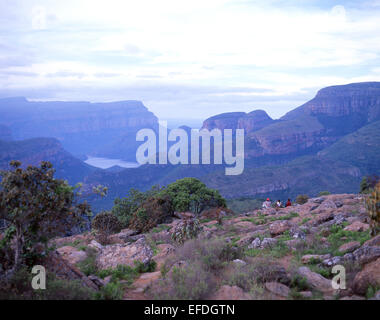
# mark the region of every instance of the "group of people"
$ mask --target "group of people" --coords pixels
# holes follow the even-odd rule
[[[292,200],[288,199],[284,207],[283,202],[282,204],[281,200],[277,200],[275,204],[275,207],[278,208],[288,207],[292,205],[291,201]],[[270,208],[272,207],[272,203],[269,197],[268,199],[267,197],[266,201],[263,202],[262,207],[263,208]]]

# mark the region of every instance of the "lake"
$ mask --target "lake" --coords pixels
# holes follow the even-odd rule
[[[112,167],[114,166],[118,166],[124,168],[136,168],[140,166],[141,165],[135,162],[128,162],[118,159],[113,159],[97,157],[92,157],[88,156],[88,159],[84,162],[92,166],[103,169],[107,169]]]

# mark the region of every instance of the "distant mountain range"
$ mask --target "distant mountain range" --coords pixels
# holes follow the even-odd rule
[[[111,207],[114,197],[125,196],[130,188],[147,189],[156,184],[164,185],[184,177],[197,177],[211,187],[218,189],[227,198],[249,197],[254,198],[268,197],[284,198],[306,193],[312,196],[324,190],[336,193],[357,192],[362,175],[380,174],[380,82],[365,82],[325,88],[319,91],[314,99],[291,111],[278,120],[273,120],[262,110],[255,110],[249,113],[241,112],[226,113],[214,116],[204,121],[203,128],[212,129],[236,129],[241,128],[245,130],[245,170],[240,176],[225,176],[224,166],[210,165],[145,165],[135,169],[97,170],[76,159],[63,149],[56,139],[36,139],[20,142],[11,142],[9,138],[23,139],[35,136],[48,136],[60,139],[64,148],[75,154],[90,154],[131,160],[129,155],[136,149],[135,134],[140,127],[150,127],[157,131],[158,121],[140,102],[117,102],[108,104],[72,103],[33,103],[20,98],[0,100],[0,140],[7,140],[0,143],[0,169],[10,159],[16,158],[31,162],[39,160],[52,160],[60,175],[66,175],[71,182],[84,181],[87,188],[97,184],[109,186],[109,195],[103,199],[90,197],[90,201],[98,209]],[[188,132],[192,128],[182,127]]]
[[[135,155],[138,145],[135,138],[136,132],[142,128],[158,129],[158,118],[152,113],[139,101],[124,101],[105,103],[73,102],[41,102],[29,101],[23,97],[17,98],[0,99],[0,125],[5,125],[9,127],[15,140],[20,140],[43,137],[50,137],[58,139],[66,150],[75,155],[82,157],[86,155],[100,155],[104,157],[119,158],[135,162]]]

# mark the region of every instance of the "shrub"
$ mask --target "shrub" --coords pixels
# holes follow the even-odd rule
[[[14,248],[13,266],[7,273],[12,274],[28,262],[32,265],[47,250],[41,250],[41,242],[47,246],[47,241],[53,237],[70,232],[73,227],[84,222],[83,217],[90,214],[90,208],[86,203],[76,204],[75,187],[70,186],[66,181],[54,178],[54,170],[50,162],[42,162],[40,167],[29,166],[25,169],[21,169],[21,163],[13,160],[10,164],[13,170],[0,172],[0,220],[6,221],[7,228],[5,232],[6,236],[3,240],[1,246],[6,246],[13,242]]]
[[[380,183],[379,181],[366,200],[365,204],[368,215],[370,219],[370,232],[372,236],[373,236],[377,235],[380,231]]]
[[[158,225],[164,222],[168,217],[172,216],[173,212],[171,202],[169,197],[165,196],[158,196],[153,198],[148,198],[134,213],[130,221],[129,227],[140,232],[147,232]]]
[[[306,203],[307,202],[309,198],[307,194],[306,196],[305,194],[303,195],[298,195],[296,199],[296,203],[301,205]]]
[[[217,207],[226,207],[226,200],[220,195],[218,191],[206,187],[204,183],[195,178],[183,178],[167,186],[161,193],[167,195],[171,198],[174,210],[180,212],[190,211],[197,214],[208,208]]]
[[[171,234],[172,240],[177,243],[182,244],[186,241],[190,239],[196,238],[198,235],[202,230],[199,220],[194,218],[195,219],[187,219],[183,220],[174,227],[174,229]]]
[[[95,249],[93,248],[87,247],[85,251],[86,251],[87,255],[86,259],[78,263],[78,266],[81,271],[87,276],[96,274],[98,270],[98,268],[96,264],[96,258],[97,254]]]
[[[202,264],[198,261],[194,261],[183,267],[173,267],[171,271],[168,274],[167,278],[158,282],[155,286],[148,289],[148,293],[156,299],[183,300],[198,300],[206,298],[214,290],[215,286],[210,273],[203,268]]]
[[[332,194],[328,191],[323,191],[319,192],[318,196],[320,197],[321,196],[326,196]]]
[[[83,286],[80,281],[76,280],[72,281],[58,279],[54,273],[47,273],[46,286],[46,290],[33,290],[31,286],[32,274],[25,266],[13,274],[11,278],[5,283],[0,283],[0,300],[12,300],[16,299],[39,300],[87,300],[92,299],[94,292],[93,290]]]
[[[97,239],[100,243],[104,245],[109,243],[109,237],[111,234],[119,232],[121,229],[121,224],[116,216],[110,212],[102,212],[98,214],[97,214],[93,220],[92,221],[92,228],[96,230],[97,232]]]
[[[220,269],[224,266],[226,262],[243,257],[243,252],[241,248],[235,247],[221,239],[216,238],[216,239],[207,240],[201,239],[195,239],[187,241],[183,246],[177,249],[177,259],[184,261],[199,261],[207,271],[216,271]]]
[[[158,195],[161,189],[157,186],[153,186],[151,189],[145,192],[142,192],[136,189],[131,188],[126,198],[115,198],[114,205],[112,209],[112,213],[117,216],[122,225],[123,229],[129,227],[130,222],[134,214],[138,208],[142,206],[142,205],[148,198],[152,198]]]
[[[97,300],[120,300],[123,298],[123,294],[124,292],[122,284],[115,282],[109,282],[108,284],[102,287],[99,291],[94,294],[94,298]]]
[[[228,272],[226,283],[230,285],[236,285],[240,287],[245,291],[251,291],[253,287],[256,287],[262,285],[266,282],[275,281],[286,284],[290,283],[288,277],[287,279],[286,271],[271,258],[266,257],[264,258],[256,258],[255,260],[251,261],[245,265],[239,266],[233,266],[232,270]]]

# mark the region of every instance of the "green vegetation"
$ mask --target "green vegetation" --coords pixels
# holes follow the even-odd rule
[[[368,215],[370,219],[370,232],[373,237],[379,233],[380,233],[380,181],[379,181],[366,200],[365,204]]]
[[[177,243],[182,244],[186,241],[190,239],[196,238],[200,232],[201,232],[202,228],[198,219],[188,219],[190,220],[185,220],[181,222],[181,223],[177,225],[171,235],[173,241]]]
[[[301,205],[306,203],[307,202],[309,198],[308,195],[302,194],[303,195],[298,195],[296,199],[296,203]]]
[[[142,232],[146,232],[160,224],[164,223],[166,219],[173,215],[174,211],[182,212],[189,211],[199,213],[203,210],[216,207],[226,207],[226,202],[220,195],[218,191],[207,188],[205,184],[194,178],[183,178],[163,188],[155,186],[146,192],[142,192],[135,189],[131,189],[128,196],[122,199],[116,199],[112,212],[119,220],[124,228],[130,228]],[[155,232],[159,232],[157,228]]]
[[[5,269],[8,276],[15,272],[23,266],[34,265],[37,259],[43,258],[43,251],[39,249],[42,243],[45,247],[45,252],[48,252],[47,241],[55,236],[62,235],[75,226],[80,226],[84,216],[90,216],[90,208],[86,203],[76,204],[76,187],[71,186],[65,181],[54,178],[54,170],[50,162],[42,162],[40,167],[29,166],[25,170],[21,168],[21,163],[13,160],[10,164],[13,170],[1,172],[0,195],[0,220],[5,221],[7,227],[4,233],[4,238],[0,241],[0,264]],[[9,259],[9,255],[1,253],[9,247],[11,243],[15,243],[13,259]]]
[[[226,207],[226,202],[221,196],[218,191],[207,188],[205,184],[199,180],[194,178],[183,178],[173,183],[168,185],[162,192],[166,195],[170,196],[173,204],[174,210],[180,212],[190,211],[197,214],[206,209],[212,207]]]
[[[322,196],[326,196],[332,194],[328,191],[323,191],[319,192],[318,196],[321,197]]]
[[[104,245],[109,243],[109,237],[111,234],[119,232],[121,229],[121,224],[116,216],[110,212],[102,212],[98,214],[97,214],[93,220],[92,221],[92,228],[96,231],[97,235],[97,239],[100,243]]]
[[[33,276],[28,267],[23,266],[12,274],[8,281],[0,281],[0,300],[88,300],[93,298],[95,293],[93,290],[85,287],[77,280],[71,281],[58,279],[54,274],[50,273],[47,274],[46,285],[46,290],[33,290],[30,285]]]

